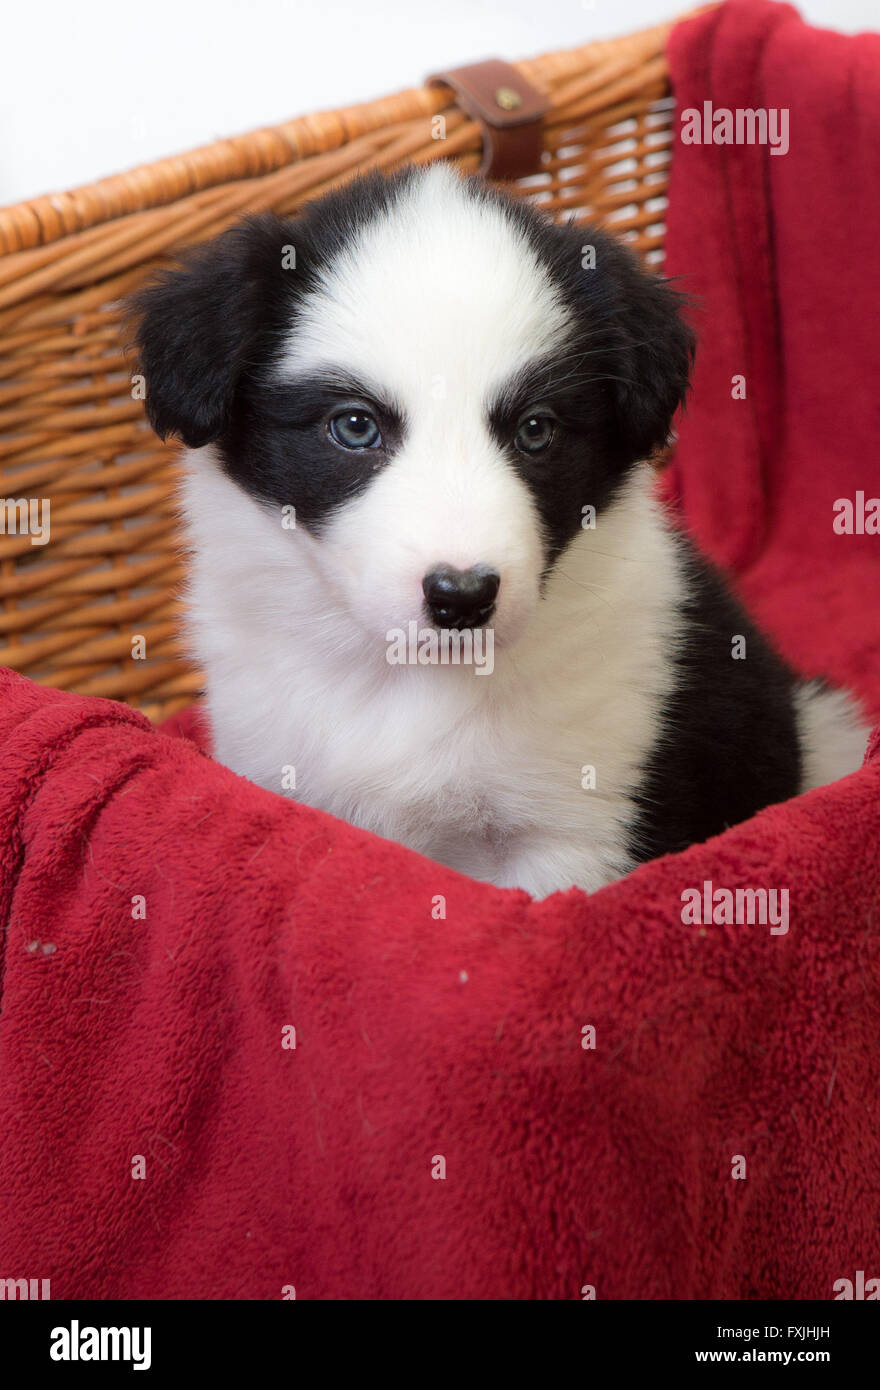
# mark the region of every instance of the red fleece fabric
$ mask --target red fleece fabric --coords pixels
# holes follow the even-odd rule
[[[51,1279],[52,1297],[280,1298],[291,1285],[299,1298],[579,1299],[587,1285],[601,1298],[831,1297],[834,1280],[880,1268],[876,1068],[873,1061],[880,1013],[876,880],[880,819],[880,756],[839,784],[769,810],[712,842],[650,865],[590,898],[575,890],[535,904],[524,894],[475,883],[391,844],[253,786],[120,705],[42,689],[8,672],[0,685],[0,918],[6,929],[0,1042],[0,1273]],[[790,888],[790,928],[683,924],[682,891],[705,884]],[[285,1026],[295,1027],[296,1049],[282,1047]],[[731,1177],[741,1154],[747,1177]]]
[[[686,110],[782,108],[789,111],[789,153],[772,155],[769,145],[674,144],[667,225],[667,271],[696,302],[693,320],[700,339],[690,408],[681,416],[676,454],[667,485],[702,547],[737,578],[740,591],[790,660],[808,675],[822,675],[857,692],[869,712],[880,718],[876,672],[880,666],[880,535],[836,533],[834,502],[880,496],[880,330],[880,183],[876,174],[880,136],[880,35],[850,38],[806,26],[790,6],[759,0],[733,1],[672,31],[669,58],[679,120]],[[745,376],[746,399],[734,398],[733,378]]]
[[[863,768],[837,784],[768,810],[708,843],[653,863],[589,898],[575,890],[543,901],[471,881],[412,853],[250,784],[124,706],[45,689],[3,671],[0,701],[0,1277],[50,1278],[52,1298],[307,1298],[581,1299],[593,1289],[597,1298],[832,1298],[835,1280],[880,1276],[879,1133],[874,1057],[880,1013],[880,934],[876,931],[880,830],[880,736]],[[775,221],[775,280],[797,296],[782,338],[747,363],[750,415],[725,417],[720,381],[740,370],[751,278],[737,280],[715,246],[719,200],[741,196],[724,151],[677,146],[673,191],[697,221],[701,288],[730,357],[712,342],[683,431],[674,492],[709,548],[737,567],[788,651],[804,654],[804,667],[854,675],[868,707],[880,708],[880,675],[866,538],[826,536],[831,524],[809,489],[871,487],[867,397],[875,388],[857,353],[832,390],[845,419],[825,423],[813,456],[799,420],[773,426],[785,446],[766,450],[764,390],[790,408],[793,376],[845,361],[849,337],[866,353],[878,282],[836,299],[838,285],[857,286],[856,263],[827,256],[822,334],[787,265],[798,234]],[[743,3],[685,25],[672,39],[673,72],[680,104],[759,105],[761,65],[788,32],[798,86],[815,96],[816,70],[801,59],[813,45],[830,90],[855,93],[879,79],[875,45],[806,35],[787,10]],[[683,921],[682,894],[703,887],[788,891],[788,928]],[[839,184],[817,185],[827,139],[838,159],[859,158],[859,139],[840,140],[833,115],[812,123],[813,148],[791,141],[809,199],[803,233],[838,238]],[[797,577],[833,609],[802,612],[792,597]],[[670,258],[684,264],[681,209],[671,221]],[[771,199],[767,150],[748,151]],[[788,513],[803,501],[805,537]],[[821,412],[803,393],[796,398],[815,422]],[[189,714],[175,729],[204,736]],[[809,487],[783,475],[802,467]]]

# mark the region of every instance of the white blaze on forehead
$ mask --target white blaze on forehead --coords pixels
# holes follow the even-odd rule
[[[294,375],[331,366],[344,369],[396,396],[405,408],[421,401],[443,399],[480,408],[524,364],[560,348],[568,330],[569,316],[548,273],[524,233],[498,207],[467,192],[459,175],[440,163],[415,178],[389,209],[353,235],[351,245],[324,270],[318,287],[305,298],[282,359],[281,375]]]

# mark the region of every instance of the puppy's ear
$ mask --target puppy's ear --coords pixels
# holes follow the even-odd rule
[[[604,239],[607,269],[613,279],[616,304],[608,325],[612,331],[612,389],[620,447],[628,463],[645,459],[668,441],[674,413],[686,398],[697,338],[681,312],[688,301],[659,275],[645,268],[625,246]]]
[[[245,368],[254,360],[257,336],[260,331],[265,298],[276,282],[282,293],[283,222],[266,215],[237,225],[213,240],[183,255],[180,268],[162,272],[127,304],[141,369],[146,381],[146,408],[152,426],[162,439],[175,434],[189,447],[197,448],[216,440],[227,426],[236,388]]]

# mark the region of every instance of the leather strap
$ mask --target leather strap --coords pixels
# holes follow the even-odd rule
[[[458,105],[481,124],[483,133],[483,156],[479,174],[495,179],[513,179],[538,172],[543,148],[542,119],[551,106],[547,97],[530,83],[512,66],[503,60],[491,58],[480,62],[430,75],[426,80],[428,86],[446,85],[455,92]]]

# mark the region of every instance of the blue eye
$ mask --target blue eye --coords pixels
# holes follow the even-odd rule
[[[329,432],[331,437],[340,447],[351,450],[376,448],[381,445],[382,439],[378,424],[371,414],[363,410],[348,410],[332,417],[329,422]]]
[[[554,422],[549,416],[535,415],[527,418],[521,423],[514,439],[515,447],[521,452],[528,454],[537,454],[546,449],[552,441],[554,436]]]

